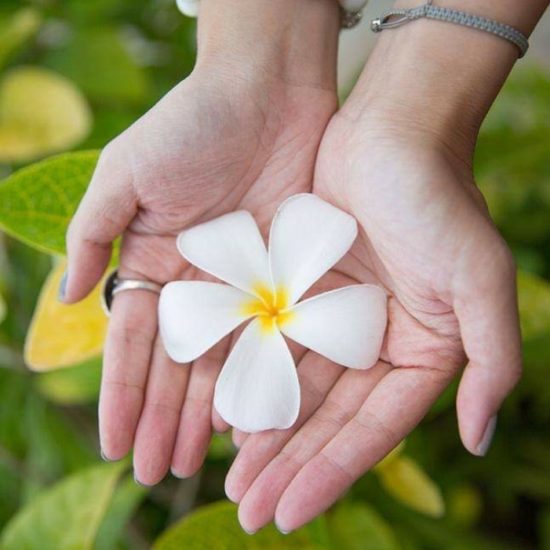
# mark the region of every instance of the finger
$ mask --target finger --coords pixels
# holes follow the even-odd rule
[[[240,449],[243,445],[249,435],[248,433],[237,429],[238,428],[233,428],[232,433],[232,439],[234,446],[238,449]]]
[[[460,289],[454,308],[459,320],[462,339],[469,362],[463,374],[457,397],[457,411],[461,438],[466,448],[475,455],[482,456],[488,451],[496,424],[496,415],[504,399],[512,390],[521,377],[521,338],[520,334],[515,271],[512,259],[504,249],[498,260],[492,259],[486,262],[480,257],[480,263],[485,266],[482,274],[473,273],[470,279],[472,285],[468,289]]]
[[[367,371],[348,370],[341,376],[321,405],[298,432],[260,473],[242,499],[239,509],[239,518],[245,530],[254,531],[262,527],[273,519],[278,502],[292,480],[302,467],[322,449],[358,411],[380,379],[390,370],[385,363],[380,363]],[[330,484],[330,477],[324,481]]]
[[[226,338],[192,364],[187,390],[182,407],[177,436],[171,463],[172,474],[179,478],[188,478],[195,474],[201,467],[207,452],[212,432],[212,406],[215,383],[227,351],[228,342]]]
[[[276,508],[275,521],[281,531],[288,532],[300,527],[328,508],[352,483],[386,455],[418,424],[437,397],[450,381],[453,372],[443,369],[411,368],[393,369],[382,379],[359,410],[326,445],[303,466],[283,493]]]
[[[104,355],[103,369],[99,405],[99,425],[102,454],[106,459],[117,460],[126,455],[132,447],[135,431],[141,410],[151,354],[157,328],[157,309],[158,295],[140,289],[118,293],[113,302]],[[126,272],[123,276],[132,276]]]
[[[99,160],[91,182],[71,222],[67,235],[67,247],[68,265],[66,277],[60,289],[60,299],[68,304],[81,300],[94,288],[101,278],[110,260],[113,241],[121,235],[137,212],[137,200],[132,185],[130,172],[121,160],[118,148],[111,145],[105,149]]]
[[[234,502],[240,502],[254,480],[258,475],[280,451],[285,445],[321,404],[332,387],[344,369],[331,361],[313,352],[307,352],[297,369],[301,391],[301,404],[298,418],[293,426],[285,430],[271,430],[250,435],[246,438],[226,477],[225,490],[228,498]],[[242,431],[236,436],[241,437]]]
[[[155,342],[148,378],[144,402],[135,436],[133,461],[135,480],[144,485],[153,485],[161,481],[169,469],[176,439],[183,402],[191,366],[176,363],[169,358],[158,335]]]
[[[225,433],[230,429],[230,425],[221,417],[214,407],[212,407],[212,426],[214,431],[218,433]]]

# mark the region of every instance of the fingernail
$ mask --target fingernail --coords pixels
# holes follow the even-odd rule
[[[280,527],[276,522],[275,525],[275,526],[280,533],[284,535],[290,534],[291,530],[285,530]]]
[[[112,460],[107,457],[101,449],[100,454],[100,455],[103,461],[108,462],[112,462]]]
[[[476,449],[476,454],[479,456],[485,456],[487,453],[491,444],[496,427],[497,420],[497,416],[495,414],[488,422],[482,437]]]
[[[62,302],[64,301],[65,297],[67,283],[68,275],[67,271],[65,271],[59,285],[58,292],[58,300]]]
[[[224,491],[227,498],[227,499],[236,504],[239,504],[238,499],[234,498],[232,494],[231,487],[228,483],[226,478],[226,482],[224,487]]]
[[[171,467],[171,472],[172,476],[178,479],[185,480],[183,479],[188,479],[188,476],[181,474],[172,468]]]
[[[257,531],[255,530],[250,530],[242,526],[241,526],[243,530],[244,531],[249,535],[251,536],[255,534]]]
[[[149,488],[151,487],[143,483],[139,480],[134,471],[134,479],[135,483],[141,486],[142,487]]]

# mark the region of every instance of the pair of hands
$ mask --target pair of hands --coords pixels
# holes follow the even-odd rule
[[[79,301],[95,286],[108,264],[113,239],[123,234],[119,272],[122,277],[146,279],[160,283],[203,276],[184,261],[175,248],[175,236],[183,228],[240,208],[252,212],[265,236],[277,206],[289,195],[311,191],[357,218],[361,232],[351,252],[327,277],[327,284],[340,286],[342,277],[383,286],[389,294],[389,324],[380,362],[369,371],[346,370],[307,350],[297,364],[303,398],[299,419],[291,429],[253,434],[233,433],[240,450],[226,480],[227,497],[240,503],[239,514],[242,526],[251,533],[274,519],[282,532],[296,529],[329,507],[352,483],[397,445],[413,429],[468,358],[457,399],[460,433],[467,450],[480,456],[488,450],[498,406],[520,377],[519,337],[513,264],[510,253],[491,222],[467,161],[452,153],[434,135],[414,127],[394,128],[375,113],[357,109],[352,99],[337,113],[335,91],[274,80],[266,92],[229,75],[197,70],[105,149],[86,195],[72,223],[68,235],[69,266],[65,302]],[[133,448],[136,480],[148,486],[159,482],[170,469],[178,477],[192,476],[202,465],[212,432],[230,429],[212,408],[214,384],[231,342],[224,341],[191,365],[177,365],[167,357],[157,333],[157,296],[141,290],[118,294],[113,306],[105,354],[99,413],[102,454],[107,460],[119,460]]]

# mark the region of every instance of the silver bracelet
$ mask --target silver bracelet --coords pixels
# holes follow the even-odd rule
[[[511,26],[480,16],[449,8],[433,6],[433,0],[428,0],[426,4],[413,8],[390,11],[371,22],[371,30],[375,32],[398,27],[411,21],[423,18],[444,21],[476,29],[490,33],[512,42],[518,48],[520,59],[525,55],[529,47],[528,39],[523,33]]]

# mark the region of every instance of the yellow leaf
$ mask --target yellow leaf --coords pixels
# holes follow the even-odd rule
[[[58,288],[66,267],[64,260],[54,268],[43,286],[25,342],[25,362],[32,370],[42,371],[76,365],[101,354],[103,348],[107,324],[107,319],[102,309],[100,299],[102,283],[82,302],[72,305],[64,305],[57,300]]]
[[[397,456],[385,465],[377,467],[375,471],[378,475],[382,485],[394,498],[413,509],[433,517],[441,517],[445,511],[445,505],[439,488],[411,458],[404,456]]]
[[[387,455],[376,465],[374,469],[375,471],[384,469],[402,454],[405,447],[405,440],[403,440]]]
[[[454,523],[463,527],[471,527],[477,523],[483,511],[483,499],[479,489],[472,485],[465,485],[455,486],[448,496],[448,517]]]
[[[33,67],[20,67],[9,72],[0,83],[0,162],[26,162],[52,153],[70,148],[86,137],[91,127],[91,112],[85,99],[78,89],[67,79],[49,70]]]

